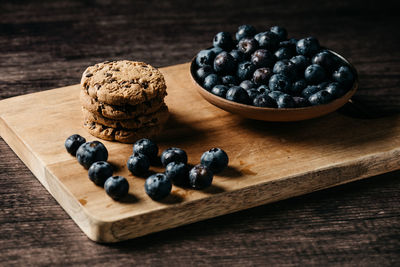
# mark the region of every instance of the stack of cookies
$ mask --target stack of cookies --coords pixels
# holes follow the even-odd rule
[[[164,78],[160,71],[145,63],[125,60],[123,61],[103,62],[87,68],[82,76],[80,97],[84,119],[84,126],[88,131],[92,135],[105,140],[116,141],[127,143],[132,143],[141,138],[150,138],[159,134],[168,118],[169,114],[168,109],[164,101],[166,94],[166,86]]]

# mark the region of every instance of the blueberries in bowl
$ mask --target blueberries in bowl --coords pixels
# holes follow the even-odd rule
[[[274,26],[258,33],[252,25],[240,25],[235,35],[235,41],[228,32],[219,32],[213,40],[213,47],[199,52],[196,56],[192,65],[192,74],[195,79],[203,88],[217,96],[235,102],[258,107],[273,108],[300,108],[329,103],[343,96],[353,88],[357,74],[348,62],[335,53],[321,46],[317,38],[313,37],[297,38],[289,38],[287,30],[280,26]],[[256,88],[262,86],[262,93]]]

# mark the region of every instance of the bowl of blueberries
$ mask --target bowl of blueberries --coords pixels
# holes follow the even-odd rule
[[[354,67],[344,58],[335,52],[321,46],[318,40],[314,37],[306,37],[301,39],[289,38],[286,28],[275,26],[264,32],[257,32],[252,25],[240,25],[234,37],[228,32],[218,32],[213,39],[213,46],[197,53],[190,65],[191,77],[198,92],[210,103],[226,111],[237,114],[247,118],[268,121],[298,121],[323,116],[336,110],[348,102],[358,88],[358,75]]]

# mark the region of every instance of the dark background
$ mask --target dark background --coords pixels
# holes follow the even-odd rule
[[[399,111],[400,81],[400,35],[398,30],[400,5],[393,1],[253,1],[227,2],[215,0],[204,1],[0,1],[0,99],[78,83],[82,72],[88,65],[110,59],[128,59],[144,61],[158,67],[187,62],[201,49],[209,46],[215,33],[222,30],[234,33],[240,24],[252,24],[261,31],[275,25],[285,26],[292,37],[316,36],[321,44],[334,50],[350,60],[359,72],[360,88],[354,98],[371,114],[387,114]],[[400,265],[400,172],[390,173],[342,186],[154,234],[144,237],[112,245],[100,245],[89,240],[41,185],[0,137],[0,265],[87,265],[91,264],[124,265],[131,263],[142,265],[258,265],[262,264],[285,265]]]

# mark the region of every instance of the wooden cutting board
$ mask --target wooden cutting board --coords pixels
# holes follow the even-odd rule
[[[271,123],[247,120],[218,109],[201,98],[194,89],[190,80],[189,63],[160,69],[165,75],[168,88],[166,102],[170,109],[171,117],[159,141],[160,151],[174,145],[187,151],[190,164],[197,164],[203,152],[213,147],[222,147],[230,157],[229,168],[214,177],[213,185],[208,189],[199,191],[173,186],[171,195],[160,202],[153,201],[144,193],[144,178],[133,177],[127,169],[126,162],[132,151],[132,145],[103,141],[109,152],[109,161],[117,167],[116,174],[125,176],[130,184],[129,196],[121,202],[117,202],[108,197],[103,189],[95,185],[88,179],[87,172],[64,148],[64,140],[72,134],[78,133],[88,140],[97,140],[83,129],[79,98],[79,85],[75,85],[12,98],[0,101],[0,133],[3,138],[90,239],[100,242],[115,242],[145,235],[150,233],[284,199],[394,170],[400,167],[400,116],[369,120],[355,119],[336,113],[318,119],[292,123]],[[164,169],[152,167],[153,172]]]

